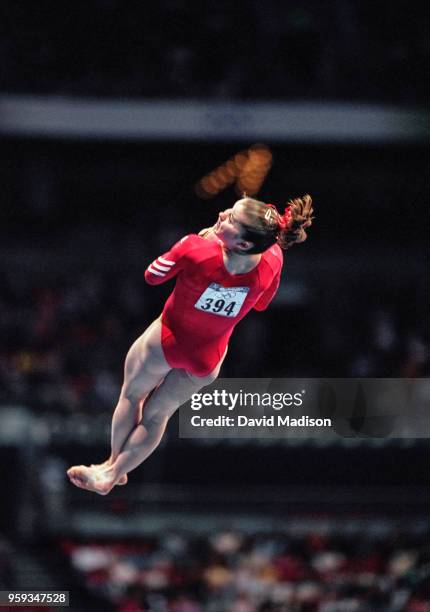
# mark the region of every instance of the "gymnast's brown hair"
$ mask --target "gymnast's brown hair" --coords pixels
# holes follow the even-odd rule
[[[253,243],[252,247],[242,253],[247,255],[251,254],[262,253],[276,243],[283,249],[287,249],[294,245],[305,241],[307,237],[306,229],[311,225],[314,218],[313,216],[312,197],[307,194],[301,197],[289,200],[282,215],[274,206],[246,196],[240,200],[249,223],[242,224],[243,230],[242,239]]]

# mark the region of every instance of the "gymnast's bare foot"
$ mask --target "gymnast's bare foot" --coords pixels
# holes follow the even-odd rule
[[[72,483],[76,486],[83,489],[95,492],[101,495],[106,495],[111,491],[115,484],[115,478],[106,470],[102,470],[96,467],[89,467],[82,465],[78,466],[72,466],[67,472],[67,474]]]
[[[91,467],[95,467],[103,470],[111,466],[109,460],[107,460],[100,464],[91,464]],[[118,485],[122,486],[128,483],[128,478],[127,474],[122,475],[114,485]]]

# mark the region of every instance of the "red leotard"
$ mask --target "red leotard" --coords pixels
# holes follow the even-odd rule
[[[273,246],[263,253],[257,266],[247,273],[231,275],[224,266],[222,246],[219,242],[191,234],[183,238],[168,251],[154,261],[145,272],[145,280],[152,285],[160,284],[177,275],[176,285],[166,302],[162,314],[162,347],[167,361],[172,368],[182,368],[197,376],[205,376],[215,369],[223,355],[234,327],[252,308],[260,311],[266,309],[278,289],[283,260],[282,251],[278,245]]]

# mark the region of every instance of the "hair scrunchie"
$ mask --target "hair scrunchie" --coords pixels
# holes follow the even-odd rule
[[[284,230],[289,226],[291,221],[292,215],[291,205],[288,205],[285,209],[283,216],[279,213],[275,205],[271,204],[267,204],[267,206],[275,210],[278,214],[278,223],[280,230]]]

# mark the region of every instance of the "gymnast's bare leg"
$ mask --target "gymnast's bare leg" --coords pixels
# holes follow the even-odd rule
[[[142,418],[133,430],[115,460],[111,461],[101,469],[96,470],[82,466],[76,467],[79,476],[85,479],[85,488],[103,495],[107,494],[122,477],[142,463],[153,452],[160,442],[166,428],[168,420],[181,405],[190,398],[192,394],[215,380],[218,375],[225,354],[214,370],[206,377],[196,377],[181,369],[172,369],[161,383],[145,401]]]
[[[73,466],[67,472],[70,479],[77,487],[87,488],[87,477],[90,469],[106,467],[114,462],[118,456],[122,447],[132,431],[141,420],[143,402],[148,395],[164,378],[171,369],[164,357],[161,345],[161,319],[157,318],[134,343],[127,354],[124,370],[124,381],[118,403],[113,414],[111,440],[111,454],[108,460],[100,466],[87,467],[83,466]],[[127,478],[124,473],[117,484],[125,484]]]

